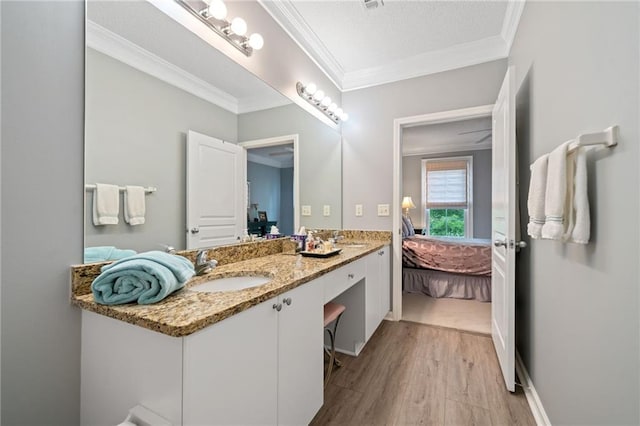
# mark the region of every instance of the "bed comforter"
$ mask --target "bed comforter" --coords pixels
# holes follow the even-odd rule
[[[414,268],[425,268],[448,272],[491,277],[491,248],[489,240],[465,239],[458,240],[450,239],[441,239],[416,235],[403,239],[403,266]]]

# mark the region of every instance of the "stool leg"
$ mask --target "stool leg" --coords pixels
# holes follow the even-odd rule
[[[331,346],[329,351],[325,346],[324,350],[329,356],[329,363],[326,374],[324,384],[325,388],[330,378],[333,369],[334,363],[337,367],[341,367],[341,363],[335,356],[335,338],[339,321],[342,314],[341,314],[336,318],[334,326],[332,330],[328,328],[325,329],[329,334]]]
[[[341,367],[341,363],[335,356],[335,341],[333,341],[332,344],[332,349],[334,360],[334,362],[337,367]],[[341,313],[336,319],[334,326],[333,335],[334,333],[334,339],[337,332],[337,330],[338,324],[342,315]]]

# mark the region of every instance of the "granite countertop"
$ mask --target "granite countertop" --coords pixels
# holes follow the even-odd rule
[[[73,267],[72,303],[81,308],[172,336],[179,337],[188,335],[292,289],[377,250],[390,243],[390,232],[387,238],[366,239],[358,241],[347,241],[337,246],[343,250],[340,254],[327,258],[318,258],[304,257],[298,254],[274,253],[235,262],[229,260],[217,267],[209,274],[193,277],[185,287],[157,304],[149,305],[130,304],[109,306],[97,304],[87,286],[99,272],[99,264]],[[208,293],[189,290],[194,285],[218,278],[249,275],[254,276],[266,276],[272,278],[270,282],[261,286],[235,291]]]

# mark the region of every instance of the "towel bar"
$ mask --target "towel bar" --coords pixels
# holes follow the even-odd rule
[[[157,188],[155,187],[144,187],[145,193],[153,193],[157,191]],[[92,190],[96,188],[96,185],[94,184],[86,184],[85,186],[85,190]],[[124,187],[119,187],[119,191],[122,192],[124,192],[126,188]]]
[[[591,133],[579,135],[568,147],[568,151],[571,152],[582,146],[599,145],[605,145],[608,147],[612,147],[616,145],[619,137],[619,125],[614,125],[601,132]]]

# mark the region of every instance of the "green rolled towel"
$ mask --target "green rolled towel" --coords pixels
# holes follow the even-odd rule
[[[159,251],[150,251],[125,258],[101,268],[101,273],[93,282],[91,286],[95,301],[100,304],[111,305],[136,302],[140,304],[151,304],[159,302],[174,292],[184,287],[185,283],[195,274],[194,266],[190,261],[183,257]]]

